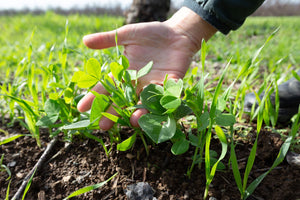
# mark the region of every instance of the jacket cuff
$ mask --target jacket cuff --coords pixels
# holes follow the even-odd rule
[[[212,10],[207,10],[199,3],[198,3],[194,0],[184,0],[183,6],[187,7],[192,10],[196,13],[203,19],[220,31],[221,33],[225,34],[225,35],[229,33],[233,28],[220,20]],[[237,29],[239,26],[236,28]]]

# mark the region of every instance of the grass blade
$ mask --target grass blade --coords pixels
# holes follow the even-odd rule
[[[67,197],[63,200],[71,199],[69,198],[75,197],[84,193],[88,192],[92,190],[97,189],[103,186],[117,175],[119,173],[114,174],[113,176],[106,180],[98,184],[93,185],[82,188],[72,193]]]
[[[256,154],[257,144],[257,136],[254,144],[251,150],[250,154],[248,158],[246,169],[244,174],[243,185],[243,191],[242,196],[244,199],[244,196],[246,188],[249,175],[254,163]]]
[[[227,139],[222,129],[218,126],[216,126],[215,129],[217,135],[222,145],[222,149],[221,154],[219,158],[215,164],[213,166],[210,172],[209,178],[207,179],[206,183],[206,187],[204,197],[205,200],[207,198],[209,186],[212,181],[216,171],[217,167],[219,163],[225,156],[227,152]]]
[[[288,138],[285,141],[283,145],[282,145],[277,157],[270,169],[268,171],[261,175],[250,184],[245,192],[245,194],[244,199],[245,199],[250,196],[265,177],[267,175],[277,166],[283,161],[295,136],[300,127],[299,121],[300,115],[300,107],[299,105],[298,113],[296,118],[292,126],[292,128]]]
[[[233,173],[235,180],[235,181],[240,192],[241,195],[243,192],[243,188],[241,176],[238,165],[236,154],[234,149],[234,145],[233,142],[234,142],[232,139],[231,146],[231,155],[230,159]]]
[[[34,176],[36,171],[36,168],[35,170],[31,176],[28,182],[27,183],[27,184],[22,197],[22,200],[24,200],[27,193],[30,187]]]
[[[26,136],[22,134],[19,134],[15,135],[3,138],[0,138],[0,146],[4,144],[6,144],[15,140],[20,137],[24,136]]]
[[[256,188],[261,182],[265,177],[270,172],[278,165],[283,161],[287,153],[290,146],[292,140],[292,136],[289,136],[284,143],[281,148],[277,157],[272,166],[268,171],[261,175],[257,178],[249,185],[245,191],[245,194],[244,199],[246,199],[253,193]]]
[[[9,200],[9,196],[10,186],[12,180],[10,180],[8,185],[6,193],[6,197],[5,200]]]

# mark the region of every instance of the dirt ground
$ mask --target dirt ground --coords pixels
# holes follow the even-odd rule
[[[171,155],[171,143],[164,143],[150,148],[150,154],[147,158],[142,142],[138,140],[132,150],[127,152],[118,152],[114,145],[109,158],[105,155],[102,145],[92,140],[82,139],[78,137],[66,148],[61,136],[47,161],[39,172],[35,175],[26,199],[55,200],[63,199],[74,191],[80,188],[102,182],[118,172],[117,176],[103,187],[72,199],[112,199],[120,200],[127,199],[124,190],[128,185],[142,181],[148,182],[155,191],[154,196],[159,200],[189,199],[194,200],[202,199],[205,186],[205,174],[204,169],[195,168],[190,179],[186,175],[187,170],[191,163],[192,150],[180,156]],[[41,133],[42,148],[38,147],[34,139],[30,137],[22,137],[10,143],[0,146],[0,155],[4,154],[3,164],[9,167],[12,174],[10,192],[10,198],[15,194],[25,177],[33,167],[49,142],[46,131]],[[294,168],[284,161],[265,178],[249,199],[256,200],[293,200],[300,199],[300,169]],[[265,130],[260,134],[256,161],[250,174],[249,183],[269,169],[276,158],[282,142],[280,135]],[[223,162],[227,168],[222,172],[217,172],[210,187],[209,196],[219,200],[240,199],[239,192],[235,183],[232,171],[228,168],[229,151]],[[244,170],[254,139],[250,137],[248,142],[239,141],[236,148],[240,169]],[[0,176],[0,199],[5,199],[6,192],[8,184],[6,171],[1,171]],[[6,130],[10,133],[20,133],[27,134],[26,130],[17,126]],[[211,148],[220,153],[221,146],[217,139],[212,139]],[[105,132],[97,131],[93,134],[102,136],[104,140],[109,140]],[[132,130],[124,129],[122,134],[127,134]],[[0,128],[5,128],[0,124]]]

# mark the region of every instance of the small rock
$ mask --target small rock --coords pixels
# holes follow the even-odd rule
[[[133,159],[135,156],[133,154],[129,153],[127,153],[126,156],[126,158],[131,159]]]
[[[188,191],[185,191],[185,193],[183,199],[189,199],[189,195]]]
[[[209,200],[216,200],[218,199],[214,197],[210,197]]]
[[[298,154],[294,152],[289,151],[286,156],[286,159],[288,163],[292,166],[300,168],[300,154]]]
[[[20,155],[20,153],[16,153],[12,155],[12,158],[18,158]]]
[[[46,200],[45,195],[45,191],[41,190],[38,194],[38,200]]]
[[[24,173],[18,172],[16,175],[17,178],[22,179],[24,177]]]
[[[68,175],[70,176],[67,176],[63,177],[63,182],[65,182],[65,183],[70,181],[70,180],[72,176]]]
[[[147,183],[143,182],[138,182],[138,183],[127,186],[126,190],[125,188],[125,193],[128,199],[131,200],[158,200],[154,197],[153,196],[155,192],[151,186]]]
[[[15,167],[16,165],[16,161],[12,161],[8,163],[7,166],[10,167]]]
[[[78,176],[76,179],[77,183],[81,184],[83,182],[84,178],[85,178],[91,174],[90,172],[86,173],[85,171],[85,174],[81,176]],[[82,175],[82,172],[81,173]]]

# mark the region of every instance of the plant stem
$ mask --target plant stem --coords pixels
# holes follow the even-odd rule
[[[148,146],[142,133],[139,129],[136,129],[137,132],[140,136],[144,145],[146,152],[148,158],[149,155],[149,151]]]

